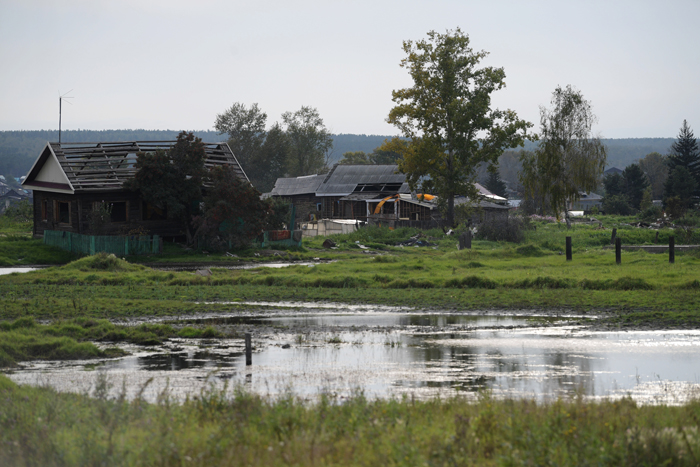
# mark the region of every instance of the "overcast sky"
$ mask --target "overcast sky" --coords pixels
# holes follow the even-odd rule
[[[0,130],[58,129],[58,96],[71,90],[71,105],[63,105],[63,129],[143,129],[200,130],[212,129],[215,117],[236,102],[257,103],[268,115],[268,124],[279,120],[282,112],[298,110],[302,105],[317,107],[330,132],[391,135],[398,132],[385,121],[392,104],[391,91],[412,85],[407,72],[398,65],[403,57],[402,40],[423,40],[430,29],[440,32],[459,27],[470,36],[472,48],[490,52],[484,64],[505,68],[507,88],[494,94],[495,107],[514,109],[520,117],[539,125],[539,105],[547,105],[555,86],[572,84],[591,102],[599,121],[594,130],[604,138],[675,137],[684,118],[700,135],[700,1],[590,1],[399,1],[129,0],[111,1],[89,0],[38,1],[28,0],[0,0]]]

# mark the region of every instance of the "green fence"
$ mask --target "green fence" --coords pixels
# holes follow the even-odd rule
[[[258,244],[263,248],[267,248],[276,246],[297,247],[301,247],[302,243],[302,231],[298,230],[298,231],[263,231],[262,241]]]
[[[159,235],[147,236],[95,236],[85,235],[64,231],[56,231],[46,230],[44,233],[44,243],[48,245],[55,246],[74,253],[92,255],[98,252],[112,253],[118,256],[153,254],[157,254],[162,252],[162,244]]]

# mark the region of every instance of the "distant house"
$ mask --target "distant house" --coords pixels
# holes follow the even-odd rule
[[[616,167],[611,167],[607,169],[606,169],[603,174],[604,176],[617,174],[620,175],[623,173],[623,170]]]
[[[85,234],[95,234],[91,221],[91,214],[102,202],[108,203],[111,208],[110,221],[104,228],[106,234],[122,234],[136,229],[167,237],[179,237],[184,235],[183,226],[167,219],[166,212],[148,204],[137,193],[123,189],[124,182],[133,178],[136,172],[135,164],[138,152],[153,152],[159,149],[168,151],[176,141],[144,142],[66,143],[47,143],[22,183],[23,188],[34,190],[34,236],[43,236],[44,230],[59,230]],[[241,179],[248,180],[246,175],[226,143],[205,143],[206,158],[205,167],[232,166]]]
[[[313,175],[290,178],[278,178],[271,192],[263,195],[264,198],[273,197],[281,198],[290,202],[296,207],[296,219],[303,221],[314,221],[319,218],[322,207],[320,199],[316,195],[316,191],[327,175]]]
[[[569,211],[591,211],[595,207],[601,210],[603,197],[602,196],[592,192],[581,192],[579,200],[573,202],[569,202]]]
[[[7,187],[4,189],[6,187],[0,187],[0,215],[4,213],[9,207],[20,202],[31,199],[30,193],[24,190]]]
[[[405,174],[398,173],[398,165],[335,165],[328,174],[293,178],[279,178],[272,191],[264,196],[269,197],[278,197],[289,200],[296,206],[297,219],[300,223],[325,219],[345,219],[392,226],[411,225],[426,227],[438,225],[441,219],[436,199],[425,199],[411,194]],[[481,195],[474,205],[481,208],[473,221],[478,224],[486,216],[507,215],[509,208],[506,204],[507,200],[492,193],[479,184],[474,184]],[[468,199],[457,197],[456,204],[465,203]]]

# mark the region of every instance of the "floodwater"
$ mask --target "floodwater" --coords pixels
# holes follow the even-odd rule
[[[0,267],[0,275],[7,275],[13,273],[21,273],[33,271],[38,269],[40,268],[30,267]]]
[[[239,387],[271,398],[290,393],[312,400],[323,392],[343,398],[361,391],[368,397],[446,397],[456,395],[471,397],[486,389],[497,397],[524,397],[542,399],[580,395],[588,399],[631,397],[641,403],[679,404],[700,395],[700,331],[591,332],[558,317],[506,316],[400,311],[371,307],[351,309],[335,303],[336,308],[315,309],[313,313],[283,312],[205,316],[172,321],[177,324],[213,324],[226,332],[253,333],[253,366],[245,366],[243,338],[201,340],[173,339],[161,347],[123,346],[131,355],[121,358],[96,361],[29,363],[8,374],[16,382],[53,386],[60,390],[90,393],[101,374],[108,379],[115,393],[124,390],[133,398],[139,391],[151,401],[164,391],[177,398],[196,395],[205,387]]]
[[[173,266],[167,266],[167,263],[157,264],[150,265],[153,269],[164,271],[194,271],[198,269],[211,268],[236,270],[241,269],[251,269],[267,267],[268,268],[282,268],[292,266],[302,266],[313,267],[319,264],[329,263],[333,261],[326,261],[322,262],[273,262],[251,263],[239,263],[228,265],[218,264],[214,266],[187,266],[183,265]]]

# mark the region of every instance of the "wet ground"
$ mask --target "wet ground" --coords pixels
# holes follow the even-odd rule
[[[123,387],[132,398],[140,391],[151,401],[165,390],[178,399],[198,392],[209,385],[243,388],[266,396],[275,397],[288,392],[311,399],[324,391],[345,398],[360,390],[368,397],[427,397],[459,395],[470,397],[487,388],[498,396],[548,398],[580,394],[589,399],[630,396],[642,403],[678,403],[700,395],[700,331],[661,331],[593,332],[577,324],[579,318],[550,311],[539,316],[531,312],[513,313],[429,313],[403,308],[363,305],[250,302],[251,312],[240,312],[240,301],[235,312],[168,321],[175,325],[214,325],[231,338],[204,340],[173,339],[163,346],[146,348],[129,345],[123,347],[132,354],[126,357],[99,361],[29,363],[8,375],[17,382],[49,385],[64,391],[91,392],[100,374],[105,375],[116,393]],[[243,335],[246,331],[253,335],[253,366],[245,366]]]
[[[5,275],[13,273],[22,273],[32,271],[33,271],[39,268],[36,267],[0,267],[0,275]]]

